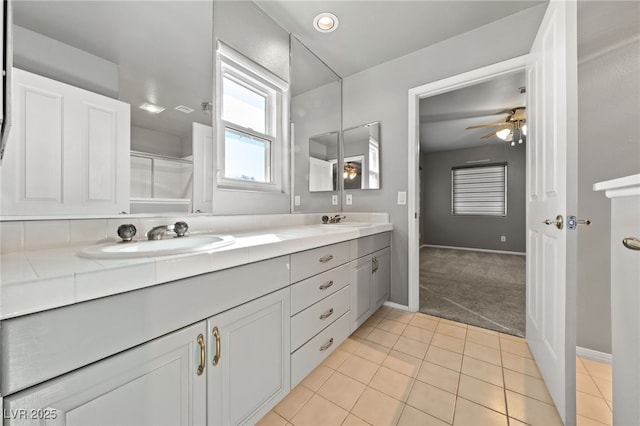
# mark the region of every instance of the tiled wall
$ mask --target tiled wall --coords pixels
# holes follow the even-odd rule
[[[19,251],[44,249],[85,243],[90,244],[118,240],[117,229],[121,224],[134,224],[137,229],[136,239],[144,238],[144,234],[154,226],[165,224],[172,224],[181,219],[189,224],[189,233],[205,233],[228,234],[255,230],[308,225],[320,223],[322,213],[309,214],[214,216],[210,215],[194,216],[168,216],[156,217],[132,216],[113,218],[91,219],[17,220],[0,220],[0,249],[3,254]],[[349,213],[346,220],[358,222],[388,222],[388,213]]]

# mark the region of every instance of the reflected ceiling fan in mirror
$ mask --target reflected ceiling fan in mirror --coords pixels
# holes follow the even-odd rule
[[[511,147],[516,145],[515,141],[518,140],[519,145],[523,143],[527,133],[525,107],[518,107],[508,111],[508,115],[504,121],[494,123],[470,126],[465,128],[468,130],[491,127],[496,127],[498,128],[481,137],[481,139],[486,139],[495,135],[496,136],[504,141],[511,142]]]

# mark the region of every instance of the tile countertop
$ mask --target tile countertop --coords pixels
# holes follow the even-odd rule
[[[394,225],[387,223],[373,223],[367,226],[353,227],[322,225],[312,225],[287,227],[233,234],[236,240],[233,244],[209,251],[177,255],[128,259],[91,259],[81,258],[76,254],[87,244],[67,246],[60,248],[15,252],[0,255],[0,319],[2,320],[146,287],[196,275],[242,265],[253,262],[392,230]]]

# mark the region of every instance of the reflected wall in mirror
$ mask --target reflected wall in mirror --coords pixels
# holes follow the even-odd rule
[[[291,35],[291,113],[294,159],[294,169],[293,190],[294,200],[293,211],[304,212],[325,212],[340,211],[340,204],[332,204],[332,196],[338,195],[339,184],[334,178],[340,151],[339,139],[342,115],[341,103],[342,81],[338,76],[295,37]]]
[[[33,74],[80,89],[91,96],[95,94],[118,100],[130,108],[130,123],[122,139],[130,139],[130,148],[135,156],[117,164],[117,170],[107,170],[114,175],[126,167],[127,181],[124,188],[118,187],[113,191],[127,194],[127,205],[117,211],[88,209],[83,206],[47,210],[61,214],[113,214],[123,210],[129,212],[190,211],[191,179],[185,176],[185,169],[191,169],[192,142],[194,123],[212,126],[211,111],[203,107],[212,103],[213,65],[212,31],[213,1],[14,1],[14,66]],[[62,165],[51,166],[51,178],[57,178]],[[94,134],[95,140],[110,141],[108,135]],[[68,144],[64,134],[58,143],[62,148]],[[172,172],[178,185],[170,185]],[[65,185],[65,196],[74,196]],[[75,163],[73,167],[95,167]],[[129,192],[133,203],[128,205]],[[170,202],[180,199],[178,205]],[[146,103],[147,109],[139,108]],[[163,200],[169,203],[162,207]]]
[[[343,136],[344,140],[344,156],[343,177],[345,190],[364,189],[380,189],[380,122],[375,122],[344,130]]]
[[[309,139],[309,192],[333,191],[337,191],[337,181],[335,177],[335,172],[337,168],[338,154],[339,132],[333,132],[325,134],[314,136]]]

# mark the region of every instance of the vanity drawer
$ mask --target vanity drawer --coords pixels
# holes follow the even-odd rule
[[[349,311],[350,300],[349,287],[346,287],[304,310],[291,318],[291,348],[293,352],[316,334],[328,326],[345,313]]]
[[[317,366],[341,344],[350,335],[350,314],[347,312],[325,329],[291,355],[291,387],[292,389],[301,381]]]
[[[291,286],[291,314],[294,315],[322,299],[332,294],[350,284],[351,278],[349,264],[346,264],[314,276]]]
[[[291,282],[293,283],[325,271],[348,262],[350,259],[350,242],[339,243],[297,253],[291,254]]]
[[[378,234],[372,235],[352,240],[351,251],[351,258],[356,259],[390,246],[391,242],[391,232],[385,232]]]

